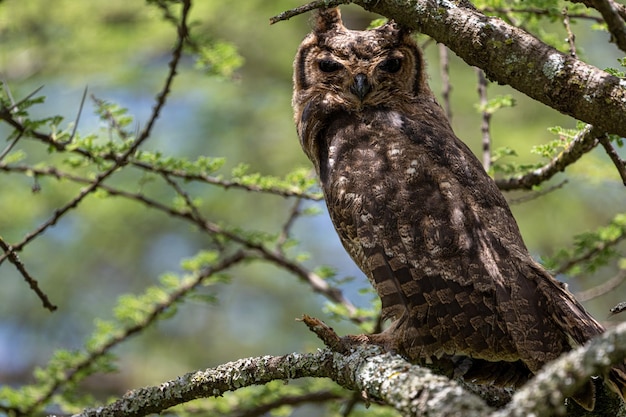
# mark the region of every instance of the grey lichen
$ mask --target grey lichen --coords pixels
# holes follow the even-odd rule
[[[108,406],[86,410],[74,417],[137,417],[162,411],[172,406],[203,397],[219,396],[228,391],[251,385],[303,377],[328,377],[344,387],[361,392],[368,398],[381,401],[393,407],[405,416],[456,417],[507,417],[550,416],[565,411],[564,400],[593,375],[603,375],[610,364],[623,361],[626,356],[626,322],[580,348],[547,365],[536,377],[518,391],[504,408],[494,412],[480,397],[469,392],[466,386],[436,374],[425,368],[410,364],[399,356],[382,352],[379,347],[368,345],[357,346],[348,354],[340,354],[326,349],[308,354],[296,353],[279,357],[267,356],[239,360],[210,369],[190,373],[153,387],[142,388],[129,392],[122,398]],[[614,395],[605,391],[598,378],[596,411],[590,413],[578,408],[567,408],[567,415],[573,417],[609,416],[626,417],[623,403]]]
[[[560,54],[555,52],[548,56],[548,58],[545,62],[542,68],[542,72],[548,79],[552,80],[559,75],[563,71],[565,62],[564,57]]]

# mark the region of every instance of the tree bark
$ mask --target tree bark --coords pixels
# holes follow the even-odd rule
[[[418,366],[412,365],[399,356],[381,352],[379,346],[359,345],[346,355],[325,349],[309,354],[294,353],[278,357],[267,356],[243,359],[210,369],[190,373],[157,386],[138,389],[128,393],[122,398],[108,406],[87,410],[73,417],[139,417],[199,398],[213,397],[251,385],[262,384],[275,380],[285,380],[306,377],[328,377],[343,387],[362,393],[366,399],[380,401],[392,406],[405,416],[456,417],[519,417],[533,415],[547,417],[565,411],[564,398],[574,393],[581,383],[594,375],[602,375],[614,363],[622,362],[626,356],[626,322],[580,348],[565,355],[548,365],[514,395],[512,400],[505,408],[496,411],[478,396],[471,393],[463,385]],[[601,393],[594,412],[587,412],[578,407],[570,408],[567,412],[570,417],[626,416],[624,405],[616,395],[606,392],[602,385],[598,385]]]

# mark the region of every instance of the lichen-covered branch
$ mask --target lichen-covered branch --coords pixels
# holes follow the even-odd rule
[[[267,356],[243,359],[210,369],[190,373],[157,386],[141,388],[127,393],[124,397],[105,407],[87,410],[73,417],[136,417],[165,410],[170,407],[196,399],[216,396],[248,386],[267,383],[273,380],[285,380],[306,377],[328,377],[347,389],[361,392],[365,399],[383,402],[395,408],[404,416],[517,417],[533,415],[550,416],[565,411],[564,400],[593,375],[603,375],[611,364],[623,361],[626,356],[626,322],[616,328],[593,340],[587,345],[569,353],[549,364],[532,380],[519,390],[507,406],[496,412],[481,399],[456,382],[435,374],[428,369],[410,364],[399,356],[382,352],[379,347],[365,344],[356,346],[346,355],[325,349],[309,354],[294,353],[279,357]],[[601,391],[595,411],[589,412],[573,407],[566,412],[568,416],[626,416],[626,412],[620,400],[597,384]]]
[[[170,407],[198,398],[216,396],[248,386],[267,383],[273,380],[284,380],[305,377],[328,377],[346,388],[363,392],[367,399],[382,401],[396,408],[404,415],[411,416],[424,415],[422,411],[428,409],[428,415],[433,417],[454,416],[484,416],[490,409],[480,398],[467,392],[456,383],[422,368],[410,365],[399,356],[381,353],[377,347],[363,346],[344,356],[324,349],[312,354],[291,354],[279,357],[267,356],[243,359],[210,369],[190,373],[157,386],[141,388],[128,393],[122,398],[107,406],[87,410],[73,417],[137,417],[165,410]]]

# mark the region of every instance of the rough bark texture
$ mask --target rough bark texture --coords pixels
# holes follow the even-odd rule
[[[563,113],[593,125],[602,131],[626,136],[626,82],[595,67],[560,52],[520,29],[507,24],[499,18],[488,17],[473,9],[445,0],[381,0],[377,1],[356,0],[355,3],[370,11],[392,18],[403,25],[417,30],[430,36],[437,41],[443,43],[469,64],[483,69],[490,79],[501,84],[507,84],[527,95]]]
[[[421,367],[410,364],[397,355],[383,354],[377,346],[361,345],[345,356],[326,349],[309,354],[291,354],[279,357],[266,356],[239,360],[202,371],[193,372],[156,386],[133,390],[119,400],[105,407],[87,410],[73,417],[123,417],[140,416],[162,411],[174,405],[184,403],[197,398],[219,396],[226,392],[275,380],[285,380],[306,377],[328,377],[347,389],[361,391],[366,398],[383,402],[397,409],[405,416],[451,417],[456,416],[510,417],[535,415],[545,417],[564,412],[563,400],[577,389],[577,382],[602,373],[612,364],[626,358],[626,323],[594,340],[588,345],[566,355],[545,367],[535,378],[513,396],[513,400],[503,409],[495,411],[480,398],[458,384]],[[567,415],[575,417],[626,416],[623,404],[610,393],[603,393],[594,412],[586,412],[579,408],[567,409]]]

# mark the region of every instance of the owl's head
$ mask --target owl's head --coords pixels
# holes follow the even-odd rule
[[[430,95],[430,91],[426,85],[421,52],[407,30],[401,28],[392,21],[377,28],[364,31],[349,30],[343,26],[339,9],[330,8],[318,10],[313,31],[304,40],[300,46],[294,64],[294,109],[303,108],[312,99],[322,99],[327,111],[340,110],[351,112],[358,112],[368,107],[389,107],[402,102],[414,102],[421,94]]]

